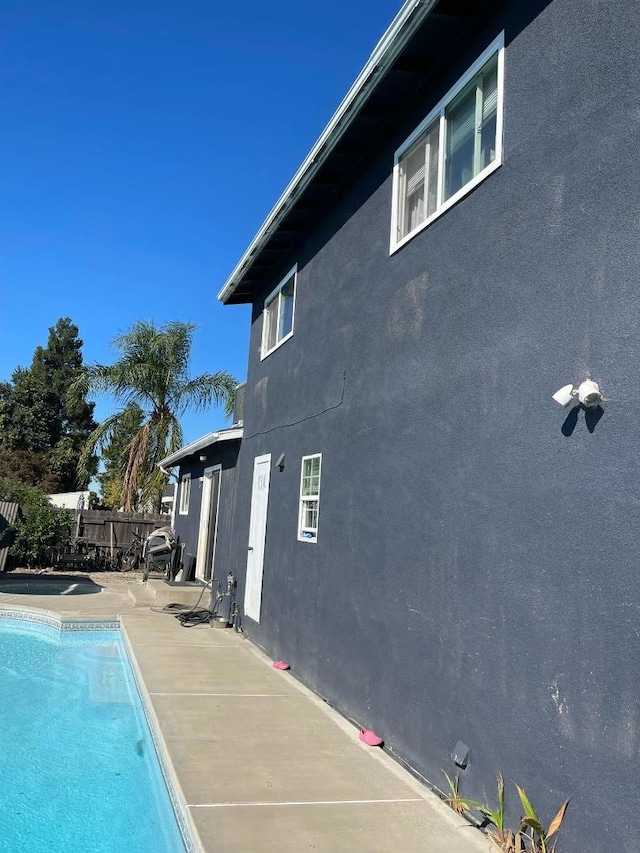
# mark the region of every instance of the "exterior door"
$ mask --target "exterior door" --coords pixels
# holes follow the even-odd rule
[[[265,545],[271,462],[271,454],[255,457],[252,491],[246,579],[244,605],[244,613],[256,622],[260,622],[264,552]]]
[[[212,577],[217,527],[221,466],[217,465],[204,469],[198,541],[198,547],[196,563],[196,578],[203,580],[208,580]]]

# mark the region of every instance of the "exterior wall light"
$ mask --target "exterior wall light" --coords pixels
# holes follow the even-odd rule
[[[200,454],[199,457],[199,461],[202,462],[203,462],[207,461],[207,456],[204,454]]]
[[[586,380],[580,384],[577,388],[572,384],[565,385],[552,395],[552,398],[563,407],[567,408],[576,396],[580,403],[586,408],[591,408],[600,404],[605,399],[597,383],[591,380]]]

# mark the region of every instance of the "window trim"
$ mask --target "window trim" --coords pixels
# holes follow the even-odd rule
[[[263,311],[261,350],[261,360],[263,360],[293,336],[295,321],[295,315],[298,265],[297,262],[282,279],[276,287],[266,298],[264,302]],[[269,349],[265,351],[266,323],[266,309],[277,297],[284,287],[293,276],[293,303],[292,310],[291,331],[277,341],[275,345]]]
[[[319,518],[320,495],[322,475],[322,452],[308,455],[302,457],[301,462],[301,467],[299,497],[299,504],[297,534],[298,541],[309,543],[317,543],[318,539]],[[314,495],[308,495],[302,496],[305,461],[318,458],[320,460],[318,478],[318,492]],[[315,537],[311,538],[303,536],[303,532],[313,530],[313,528],[303,528],[302,522],[305,503],[313,500],[317,502],[317,525],[315,529]]]
[[[191,473],[186,473],[181,476],[180,492],[179,515],[187,515],[189,511],[191,488],[191,479],[192,481]],[[188,484],[188,487],[185,491],[186,484]],[[186,500],[184,499],[186,494]]]
[[[392,180],[392,210],[389,255],[393,254],[458,202],[501,166],[503,158],[503,115],[504,93],[504,31],[502,31],[483,52],[459,80],[451,88],[395,152]],[[399,160],[411,147],[425,130],[440,116],[439,126],[438,189],[438,197],[442,199],[444,180],[444,161],[446,146],[445,121],[445,110],[460,92],[497,52],[496,152],[494,160],[436,209],[433,213],[400,240],[397,239],[398,219],[400,206],[398,196],[400,183],[399,170]]]

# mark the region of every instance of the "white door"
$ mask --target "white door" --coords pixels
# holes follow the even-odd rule
[[[208,580],[212,577],[218,514],[220,473],[221,465],[205,468],[203,477],[201,505],[196,566],[196,578],[203,580]]]
[[[244,609],[245,614],[255,621],[260,622],[264,554],[271,465],[271,454],[255,457],[251,504]]]

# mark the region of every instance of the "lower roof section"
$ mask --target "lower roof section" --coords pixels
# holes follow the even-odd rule
[[[175,466],[183,459],[214,444],[225,441],[238,440],[242,439],[243,433],[243,427],[233,426],[227,429],[208,433],[200,438],[185,446],[162,460],[158,464],[158,468],[170,468]]]

